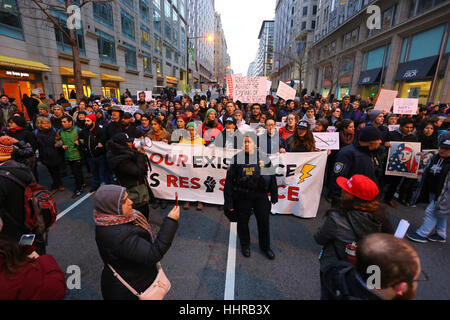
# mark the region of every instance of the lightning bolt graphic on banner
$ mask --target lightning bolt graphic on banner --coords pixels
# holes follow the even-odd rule
[[[301,171],[302,175],[301,174],[300,179],[298,183],[299,184],[301,184],[306,179],[312,176],[309,173],[317,166],[307,164],[305,165],[304,165]]]

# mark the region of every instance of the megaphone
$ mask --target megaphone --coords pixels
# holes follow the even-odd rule
[[[151,148],[152,146],[152,140],[150,138],[146,137],[143,139],[136,139],[134,143],[135,148],[137,149],[146,147]]]

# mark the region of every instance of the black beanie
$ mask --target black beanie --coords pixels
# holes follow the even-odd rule
[[[381,133],[378,128],[371,126],[366,126],[366,127],[362,129],[359,135],[359,141],[362,142],[370,142],[379,140],[383,140],[382,139]]]
[[[28,127],[27,126],[27,123],[25,119],[22,117],[17,116],[14,116],[8,120],[13,122],[18,126],[24,128]]]

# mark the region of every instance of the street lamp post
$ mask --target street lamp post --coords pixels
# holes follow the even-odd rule
[[[213,42],[214,40],[214,36],[212,35],[208,35],[204,36],[200,36],[192,37],[187,36],[186,51],[186,74],[187,80],[186,78],[187,87],[191,90],[189,82],[189,42],[190,40],[199,39],[207,39],[208,42]]]

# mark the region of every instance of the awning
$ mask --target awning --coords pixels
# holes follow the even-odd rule
[[[63,76],[74,76],[74,72],[72,68],[63,67],[59,67],[60,73]],[[85,78],[98,78],[98,75],[92,72],[84,70],[82,70],[82,77]]]
[[[419,79],[422,79],[427,77],[435,64],[439,56],[433,56],[431,57],[415,60],[400,64],[396,75],[395,80],[399,81]]]
[[[170,83],[174,83],[176,84],[178,83],[178,79],[175,77],[170,76],[166,76],[166,81]]]
[[[126,82],[126,79],[119,76],[110,75],[102,73],[101,74],[101,80],[106,81],[113,81],[122,82]]]
[[[52,70],[50,67],[42,63],[34,61],[4,56],[0,56],[0,65],[10,67],[28,70],[33,70],[47,72],[51,72]]]
[[[380,74],[382,69],[383,68],[375,68],[377,69],[372,69],[361,72],[360,77],[358,83],[358,85],[367,85],[371,84],[378,83]]]

